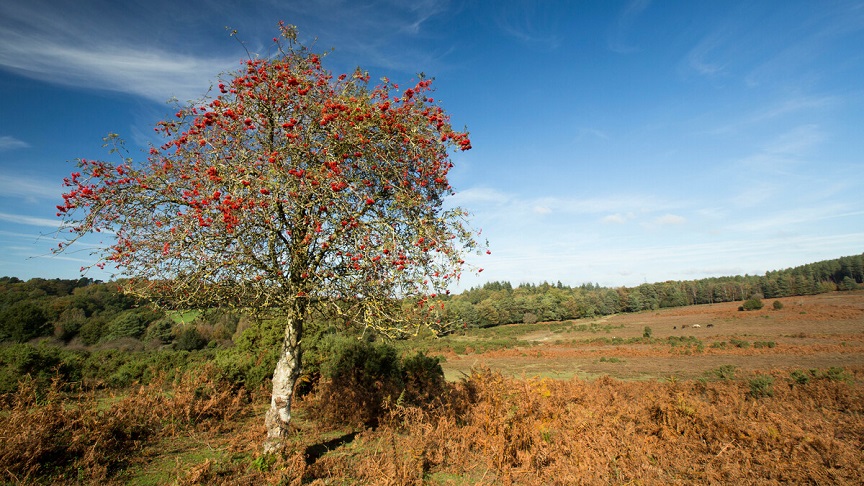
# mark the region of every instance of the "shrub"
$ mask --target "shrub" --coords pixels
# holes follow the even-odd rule
[[[81,327],[79,331],[79,336],[85,345],[93,345],[99,342],[102,337],[107,331],[107,324],[101,316],[92,316],[86,320],[86,321]]]
[[[202,349],[207,346],[208,340],[194,327],[189,326],[185,328],[180,332],[175,341],[174,344],[175,349],[183,351],[193,351]]]
[[[174,321],[170,317],[165,317],[152,322],[147,328],[144,335],[144,339],[150,342],[156,342],[160,344],[167,344],[171,343],[173,336]]]
[[[440,357],[431,357],[419,352],[411,356],[404,358],[401,365],[404,388],[403,398],[413,405],[423,405],[431,402],[442,395],[446,385]]]
[[[757,297],[753,297],[744,302],[744,304],[738,309],[741,310],[748,311],[753,310],[757,310],[762,309],[764,305],[761,299]]]
[[[652,330],[649,326],[645,326],[643,330],[643,338],[651,338],[652,336],[653,331]]]
[[[147,319],[147,315],[137,310],[128,310],[120,313],[109,323],[106,339],[116,339],[126,337],[139,338],[143,336],[149,323]]]
[[[214,360],[214,364],[221,374],[223,379],[236,387],[243,387],[250,391],[256,390],[262,387],[272,376],[278,357],[275,349],[267,349],[254,352],[236,347],[217,351]]]
[[[729,343],[735,347],[744,349],[749,348],[750,344],[748,341],[744,340],[740,340],[735,338],[730,338]]]
[[[714,375],[723,380],[734,380],[737,367],[733,365],[722,365],[712,372]]]
[[[311,405],[324,422],[334,426],[351,425],[376,426],[389,404],[412,405],[423,405],[442,395],[445,385],[439,359],[418,353],[402,360],[392,345],[335,336],[322,345],[322,351],[326,350],[325,359],[321,364],[321,374],[324,379],[319,383]]]
[[[774,380],[771,376],[765,375],[757,375],[757,376],[749,380],[749,386],[750,388],[749,395],[754,398],[768,397],[773,396],[773,389],[772,387]]]
[[[757,348],[772,348],[776,347],[776,342],[772,341],[758,341],[754,342],[754,347]]]
[[[54,325],[54,335],[65,342],[69,341],[77,335],[81,328],[87,322],[85,311],[79,308],[71,307],[62,312],[58,317]]]
[[[19,301],[5,308],[0,315],[0,340],[7,340],[22,343],[34,338],[52,335],[53,327],[48,321],[48,317],[42,306],[30,301]]]
[[[830,367],[824,374],[825,378],[831,381],[836,381],[849,382],[853,381],[852,376],[846,372],[845,368],[841,367]]]
[[[777,300],[775,300],[772,305],[773,309],[776,310],[780,310],[783,308],[783,304],[781,301]]]
[[[804,385],[807,384],[810,380],[811,375],[801,370],[795,370],[791,372],[790,376],[794,384]]]

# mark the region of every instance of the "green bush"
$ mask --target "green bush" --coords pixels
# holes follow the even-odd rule
[[[749,380],[749,386],[750,388],[749,395],[754,398],[768,397],[773,396],[773,387],[772,387],[774,380],[771,376],[765,375],[757,375],[757,376]]]
[[[810,381],[811,375],[801,370],[795,370],[791,372],[790,376],[794,384],[805,385]]]
[[[404,388],[403,398],[411,405],[422,405],[428,403],[441,396],[446,386],[440,357],[430,357],[418,351],[415,355],[404,358],[401,365]]]
[[[75,307],[71,307],[62,311],[55,322],[54,329],[55,337],[67,342],[78,335],[82,326],[86,323],[87,319],[84,310]]]
[[[831,381],[836,381],[849,382],[853,381],[852,376],[846,372],[845,368],[841,367],[831,367],[824,373],[824,377]]]
[[[780,310],[783,308],[783,304],[781,301],[777,300],[775,300],[772,305],[773,309],[776,310]]]
[[[740,340],[735,338],[730,338],[729,343],[735,347],[744,349],[749,348],[750,344],[748,341],[744,340]]]
[[[170,344],[173,338],[174,321],[168,317],[164,317],[149,324],[144,334],[144,339],[149,342],[156,342],[160,344]]]
[[[0,340],[21,343],[37,337],[50,336],[53,331],[53,327],[48,321],[48,316],[43,306],[31,301],[19,301],[5,308],[0,314]]]
[[[55,347],[43,345],[36,346],[29,344],[12,344],[0,346],[0,394],[16,391],[19,382],[28,375],[40,385],[46,385],[50,380],[57,378],[64,382],[79,381],[82,377],[82,364],[85,359],[86,353],[65,350]]]
[[[334,426],[351,425],[375,426],[384,415],[389,404],[422,406],[441,396],[446,385],[439,359],[418,353],[401,360],[396,349],[387,343],[373,342],[347,337],[329,337],[321,348],[322,354],[325,358],[320,367],[323,379],[318,385],[312,407],[320,418]]]
[[[175,349],[182,351],[194,351],[202,349],[207,346],[208,341],[195,327],[189,326],[181,330],[174,342]]]
[[[744,302],[744,304],[738,309],[746,311],[757,310],[762,309],[764,305],[761,299],[757,297],[753,297]]]
[[[737,367],[733,365],[722,365],[712,372],[717,378],[724,380],[734,380]]]
[[[256,352],[252,352],[235,347],[235,348],[222,349],[217,351],[214,358],[214,364],[221,373],[224,380],[238,387],[242,386],[251,391],[261,388],[271,378],[276,365],[278,348],[274,350],[260,350]]]
[[[127,310],[120,313],[108,324],[108,332],[104,339],[111,340],[126,337],[139,338],[143,336],[149,324],[147,313],[141,312],[137,310]]]
[[[81,327],[78,334],[83,344],[90,346],[98,343],[107,332],[108,324],[101,316],[94,316],[87,319]]]
[[[643,330],[643,338],[651,338],[653,333],[652,329],[648,326],[645,326]]]

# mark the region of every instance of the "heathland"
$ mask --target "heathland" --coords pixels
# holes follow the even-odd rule
[[[57,314],[48,333],[0,348],[3,394],[0,416],[0,469],[6,482],[57,484],[605,484],[779,483],[858,484],[864,475],[864,290],[838,290],[795,296],[750,299],[550,320],[532,312],[522,323],[485,327],[465,324],[442,336],[425,335],[388,342],[361,340],[340,333],[318,332],[308,354],[309,368],[293,421],[295,432],[282,454],[262,455],[263,414],[268,405],[269,336],[277,326],[223,313],[180,313],[145,322],[133,318],[146,310],[119,304],[97,284],[82,282],[78,291],[67,291],[69,307],[55,303]],[[93,316],[101,316],[98,336],[88,345],[80,337]],[[87,315],[82,294],[101,296]],[[497,284],[473,293],[500,297]],[[77,334],[65,341],[63,332],[77,327]],[[569,289],[548,285],[562,295]],[[29,288],[30,297],[47,297]]]

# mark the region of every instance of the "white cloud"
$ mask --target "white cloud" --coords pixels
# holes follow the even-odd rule
[[[512,199],[504,193],[496,189],[485,187],[476,187],[457,192],[450,200],[457,205],[464,205],[469,207],[473,204],[489,204],[500,205],[506,203]]]
[[[620,213],[617,213],[606,216],[601,220],[605,223],[620,224],[624,224],[633,219],[634,215],[632,213],[624,214]]]
[[[689,51],[685,58],[685,63],[688,68],[703,76],[714,76],[723,72],[726,67],[726,62],[720,59],[721,57],[718,52],[726,41],[725,36],[718,32],[715,32],[705,37],[694,47]]]
[[[18,149],[31,147],[28,143],[10,136],[0,136],[0,151]]]
[[[495,12],[495,20],[499,28],[509,36],[528,44],[541,46],[550,49],[555,49],[561,44],[562,38],[559,32],[560,28],[559,24],[560,14],[555,7],[555,3],[545,2],[536,2],[513,1],[509,2],[500,2]]]
[[[46,227],[57,229],[60,225],[60,221],[52,219],[35,217],[5,213],[0,212],[0,220],[18,224],[21,224],[33,226]]]
[[[653,222],[658,225],[680,225],[686,223],[686,218],[678,215],[670,214],[666,214],[657,218]]]
[[[126,30],[117,27],[129,20],[117,17],[117,5],[104,6],[111,11],[99,12],[99,17],[88,17],[88,8],[67,8],[60,3],[48,7],[37,2],[4,2],[0,11],[0,67],[28,77],[51,83],[135,94],[161,103],[175,96],[181,101],[198,98],[219,73],[237,65],[237,57],[195,56],[158,47],[156,42],[147,42],[147,35],[132,29]]]
[[[0,173],[0,193],[3,197],[7,197],[31,199],[49,199],[56,200],[59,204],[61,195],[63,191],[57,181],[47,181],[16,174]]]
[[[623,11],[619,16],[613,28],[608,35],[608,48],[612,51],[621,54],[636,52],[640,49],[629,42],[627,38],[632,26],[641,14],[650,6],[651,0],[631,0],[626,6]]]
[[[204,93],[210,81],[214,81],[218,73],[237,64],[226,59],[210,58],[199,58],[158,50],[143,51],[134,47],[113,45],[107,46],[73,46],[61,44],[59,40],[45,40],[18,37],[14,39],[15,44],[0,51],[0,64],[7,68],[33,78],[48,82],[129,93],[145,97],[158,102],[164,102],[173,97],[183,101],[196,99]]]

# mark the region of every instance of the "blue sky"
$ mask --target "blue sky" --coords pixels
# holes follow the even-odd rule
[[[408,84],[421,71],[436,78],[436,94],[457,127],[468,126],[474,150],[454,155],[454,202],[470,210],[493,254],[472,259],[486,271],[463,279],[463,288],[486,281],[596,283],[609,286],[756,273],[864,252],[864,1],[460,1],[166,1],[29,1],[0,3],[0,276],[78,278],[81,265],[92,262],[85,244],[80,251],[52,257],[63,178],[74,169],[75,158],[105,158],[100,139],[111,131],[122,135],[134,155],[142,157],[157,121],[174,113],[167,99],[190,100],[202,96],[221,73],[238,67],[246,52],[267,54],[279,20],[298,25],[301,37],[321,51],[333,50],[324,65],[337,74],[361,66],[373,75]],[[226,26],[238,30],[238,39],[229,37]],[[107,279],[109,274],[88,273],[89,277]]]

